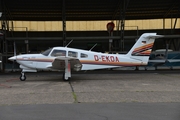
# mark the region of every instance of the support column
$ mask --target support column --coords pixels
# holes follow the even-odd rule
[[[63,33],[62,38],[63,36],[62,41],[62,46],[66,46],[66,21],[65,8],[65,0],[63,0],[63,2],[62,6],[63,4],[62,9],[62,21]]]
[[[165,34],[165,18],[163,18],[163,34]]]
[[[112,45],[113,39],[109,39],[109,50],[110,54],[112,51]],[[113,32],[110,32],[109,35],[109,37],[113,36]]]
[[[3,36],[3,32],[0,37],[0,59],[1,63],[0,64],[0,73],[3,69],[3,65],[2,60],[3,62],[2,52],[3,44],[2,46]],[[2,13],[3,11],[2,6],[3,8],[2,4],[2,0],[0,2],[0,13],[1,11],[0,17],[0,21],[2,25]],[[2,32],[1,30],[0,32]],[[1,25],[1,27],[2,27],[2,26]]]
[[[11,14],[7,7],[5,5],[5,0],[0,0],[0,12],[2,12],[1,21],[2,28],[1,31],[3,34],[3,36],[1,40],[0,41],[0,46],[1,44],[0,49],[1,49],[0,53],[1,52],[3,57],[2,58],[2,68],[4,72],[5,68],[5,64],[9,61],[7,60],[8,56],[8,51],[9,53],[8,49],[9,50],[8,48],[12,48],[11,44],[10,42],[6,40],[6,37],[10,36],[10,28],[9,19],[12,19]],[[13,29],[13,26],[12,27]]]
[[[121,37],[119,44],[120,50],[123,51],[124,51],[124,34],[125,20],[125,16],[126,10],[128,6],[130,0],[123,0],[122,3],[122,7],[120,8],[122,8],[120,12],[120,16],[121,16],[120,18],[121,22],[121,30],[120,28],[121,32],[120,39]]]
[[[28,33],[28,28],[26,26],[26,38],[28,39],[25,40],[26,48],[26,52],[28,55],[29,51],[29,46]]]
[[[0,5],[2,14],[1,19],[1,23],[2,27],[1,25],[2,30],[0,31],[4,34],[3,35],[1,42],[1,46],[2,60],[2,71],[6,70],[5,69],[5,64],[4,64],[6,60],[5,58],[7,57],[3,56],[3,55],[7,53],[7,49],[5,37],[6,35],[6,21],[5,23],[6,16],[4,15],[7,15],[3,13],[5,13],[4,5],[4,1],[2,0],[1,1],[1,7]]]

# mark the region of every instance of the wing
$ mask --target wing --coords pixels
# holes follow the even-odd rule
[[[167,61],[164,59],[153,59],[155,60],[150,60],[147,62],[159,63],[165,63]]]
[[[176,62],[180,62],[180,59],[166,59],[168,60],[163,59],[159,60],[161,59],[157,60],[149,60],[148,62],[161,63],[170,62],[171,63]]]
[[[64,70],[65,68],[65,62],[66,62],[70,63],[71,69],[75,71],[80,71],[82,67],[82,65],[80,61],[79,60],[79,59],[67,57],[58,57],[57,58],[56,57],[52,63],[51,69],[52,68],[53,69]]]

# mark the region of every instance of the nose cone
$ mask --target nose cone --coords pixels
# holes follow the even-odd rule
[[[16,59],[16,56],[14,56],[9,58],[8,59],[8,60],[13,61],[17,60]]]

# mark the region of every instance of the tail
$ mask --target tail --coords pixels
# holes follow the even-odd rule
[[[140,36],[140,37],[131,49],[131,50],[125,55],[133,59],[139,60],[143,62],[142,63],[146,65],[148,63],[149,57],[151,53],[154,43],[154,42],[156,38],[160,38],[164,36],[160,35],[156,35],[156,33],[145,33]]]

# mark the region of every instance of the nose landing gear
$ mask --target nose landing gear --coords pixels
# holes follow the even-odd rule
[[[27,80],[26,79],[26,77],[24,72],[21,72],[20,80],[23,81]]]

